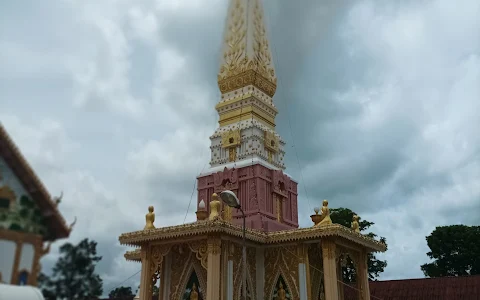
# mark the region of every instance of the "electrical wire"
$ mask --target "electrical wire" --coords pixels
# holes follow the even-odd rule
[[[112,288],[109,290],[111,291],[121,286],[126,282],[141,272],[141,269],[120,283],[116,285]],[[107,291],[110,289],[104,289]]]

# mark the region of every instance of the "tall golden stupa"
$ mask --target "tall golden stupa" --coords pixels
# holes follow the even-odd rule
[[[215,108],[219,114],[219,127],[211,137],[211,155],[210,168],[198,176],[197,221],[193,223],[168,227],[154,228],[155,216],[153,206],[148,209],[145,229],[122,234],[119,238],[121,244],[138,248],[125,254],[126,259],[141,262],[140,300],[151,300],[153,285],[159,284],[159,299],[179,300],[188,299],[229,300],[242,299],[323,299],[332,300],[343,299],[343,286],[340,266],[348,256],[354,262],[357,276],[356,290],[359,299],[370,299],[367,264],[367,253],[386,250],[385,245],[359,233],[354,219],[351,229],[331,222],[327,201],[323,201],[323,207],[311,216],[314,226],[307,228],[298,228],[297,182],[284,172],[284,141],[275,130],[275,118],[278,112],[273,100],[277,82],[269,41],[267,37],[261,0],[230,0],[227,17],[218,83],[222,96]],[[223,195],[234,195],[238,205],[225,204]]]

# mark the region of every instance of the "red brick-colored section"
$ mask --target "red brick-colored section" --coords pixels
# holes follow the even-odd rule
[[[267,232],[298,228],[298,224],[297,183],[280,170],[272,170],[260,164],[255,164],[251,166],[236,168],[224,168],[224,170],[210,174],[197,177],[198,182],[197,187],[198,191],[197,208],[201,200],[204,200],[208,211],[212,193],[219,193],[225,190],[231,190],[236,194],[240,201],[246,216],[246,227]],[[232,214],[234,224],[242,225],[242,220],[240,211],[234,210]],[[277,221],[277,213],[281,215],[281,222]],[[280,199],[281,207],[277,206],[277,199]]]
[[[375,300],[379,299],[386,300],[480,300],[480,275],[472,275],[474,276],[454,277],[431,278],[415,279],[380,281],[374,281],[370,282],[370,288],[371,300]],[[359,299],[354,295],[355,290],[346,286],[344,292],[345,300]]]

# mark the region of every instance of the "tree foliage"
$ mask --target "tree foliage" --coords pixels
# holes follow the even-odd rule
[[[426,237],[427,244],[430,249],[426,256],[435,261],[430,263],[422,264],[421,269],[427,277],[457,276],[474,275],[480,274],[480,226],[452,225],[450,226],[443,226],[437,227],[430,235]]]
[[[75,245],[67,243],[60,247],[60,256],[53,269],[52,276],[49,277],[42,273],[39,277],[39,285],[46,300],[55,299],[65,299],[74,300],[93,299],[102,295],[103,290],[102,285],[102,280],[98,274],[95,274],[95,266],[102,259],[97,254],[96,247],[97,243],[84,238],[79,244]]]
[[[116,288],[111,291],[110,290],[109,297],[111,299],[125,299],[125,300],[129,299],[129,300],[133,299],[135,295],[133,294],[132,289],[131,287],[126,287],[122,286]]]
[[[330,211],[330,216],[333,223],[339,224],[350,228],[353,217],[356,213],[351,210],[347,208],[331,208]],[[369,280],[375,280],[383,272],[387,265],[387,261],[378,260],[373,253],[368,253],[368,264]],[[347,258],[345,266],[342,266],[343,281],[347,283],[354,282],[356,281],[356,271],[353,262],[350,258]],[[359,223],[360,231],[365,231],[375,223],[369,221],[360,219]],[[365,234],[371,238],[375,238],[378,236],[372,232]],[[386,245],[386,237],[380,237],[380,241]]]

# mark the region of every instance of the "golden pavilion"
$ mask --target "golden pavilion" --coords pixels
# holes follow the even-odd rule
[[[344,285],[341,281],[341,265],[347,257],[352,260],[356,269],[356,293],[359,299],[370,299],[367,259],[369,253],[386,251],[385,245],[360,233],[358,229],[358,218],[354,218],[351,229],[331,222],[327,200],[311,217],[314,224],[308,228],[298,228],[297,182],[284,172],[285,142],[275,130],[275,118],[278,112],[273,99],[278,84],[265,24],[261,0],[230,0],[225,30],[218,84],[222,95],[215,107],[219,115],[219,126],[211,136],[211,155],[210,168],[197,177],[197,222],[169,227],[156,228],[154,207],[149,207],[144,229],[123,234],[118,238],[121,244],[138,248],[125,254],[126,259],[141,262],[140,300],[151,300],[153,286],[159,284],[159,299],[181,300],[186,299],[223,300],[248,299],[318,299],[335,300],[344,298]],[[226,205],[220,196],[226,193],[235,195],[239,205]]]

